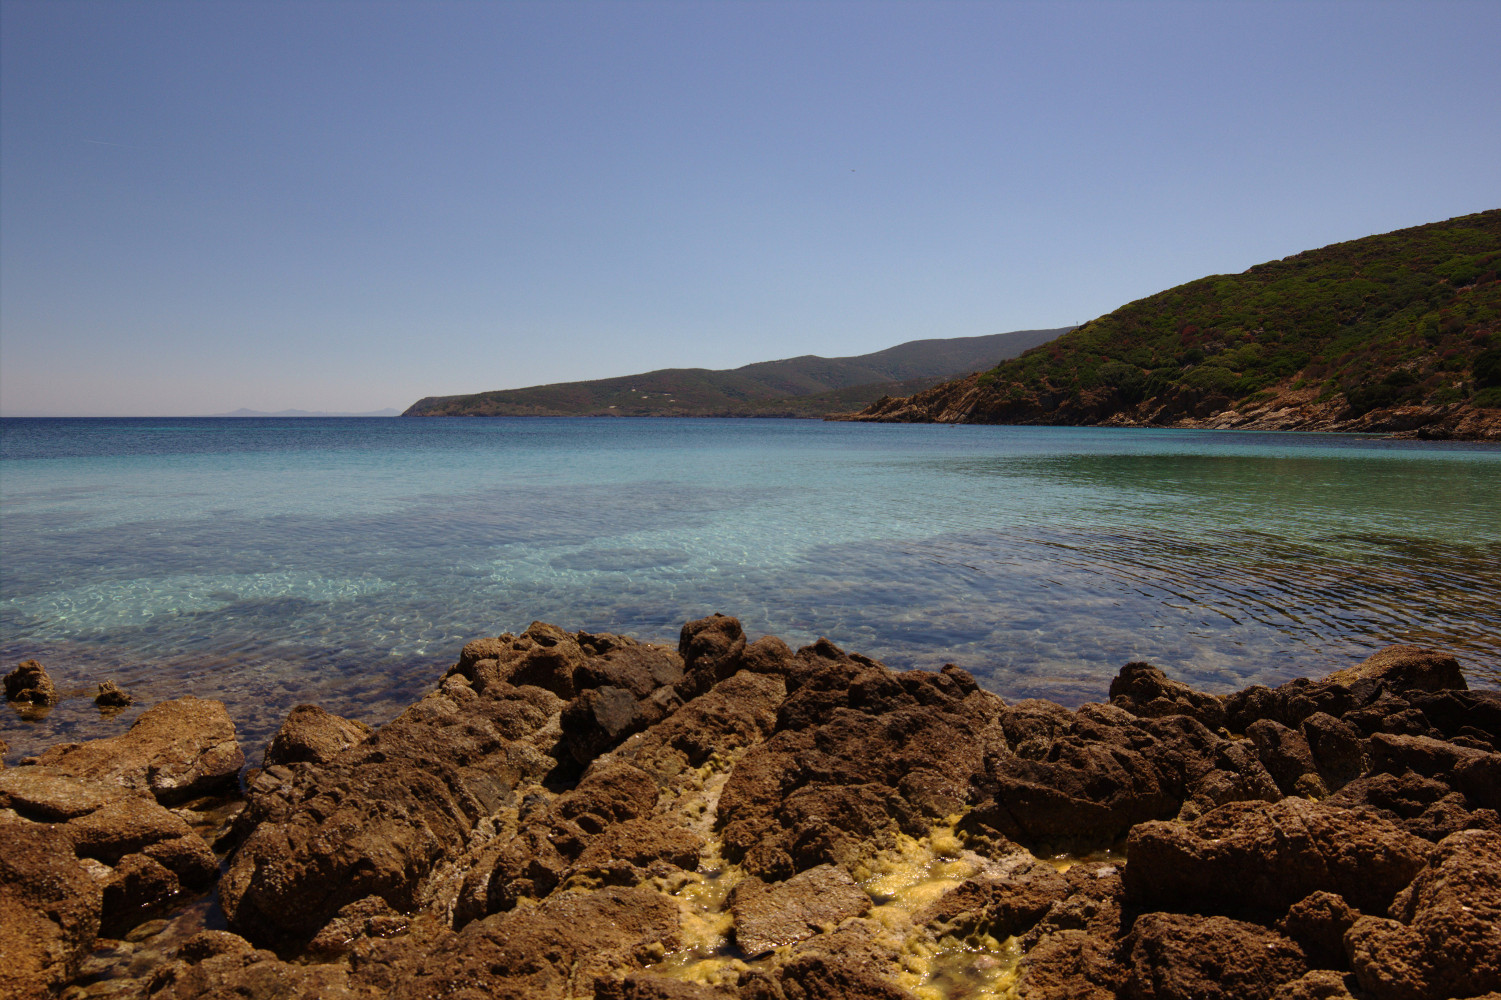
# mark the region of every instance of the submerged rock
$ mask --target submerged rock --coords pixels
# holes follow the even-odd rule
[[[44,709],[56,704],[61,699],[50,676],[42,664],[34,660],[25,660],[3,678],[5,697],[8,702],[34,709]]]
[[[127,707],[134,703],[134,698],[119,688],[113,680],[107,680],[99,684],[97,693],[93,702],[102,709],[117,710]]]

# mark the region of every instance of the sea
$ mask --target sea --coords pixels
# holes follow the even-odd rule
[[[1071,706],[1102,699],[1121,665],[1143,659],[1201,690],[1217,693],[1340,669],[1393,642],[1451,650],[1475,687],[1501,685],[1501,446],[1346,435],[1143,429],[858,424],[766,419],[6,419],[0,422],[0,672],[27,658],[41,661],[70,696],[40,719],[0,708],[0,734],[13,761],[54,743],[121,733],[147,705],[188,694],[224,700],[254,761],[291,706],[307,702],[378,725],[433,686],[468,639],[523,630],[534,620],[675,645],[683,622],[719,611],[739,618],[750,635],[777,634],[795,647],[822,637],[903,670],[958,664],[1006,700],[1043,696]],[[96,684],[109,678],[138,700],[113,716],[92,705]]]

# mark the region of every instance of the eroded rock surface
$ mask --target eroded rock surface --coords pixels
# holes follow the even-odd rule
[[[163,807],[239,772],[232,726],[196,699],[155,707],[120,738],[47,751],[40,764],[0,770],[0,908],[23,929],[0,987],[37,997],[75,981],[68,995],[155,998],[596,998],[600,1000],[903,1000],[941,996],[1146,1000],[1229,997],[1292,1000],[1427,1000],[1497,991],[1501,913],[1501,696],[1466,689],[1451,658],[1424,649],[1394,648],[1338,674],[1213,698],[1144,663],[1127,664],[1102,702],[1071,710],[1039,700],[1008,704],[960,670],[898,672],[823,640],[795,652],[773,636],[749,641],[736,619],[718,615],[685,624],[677,649],[545,625],[469,643],[432,692],[378,730],[299,705],[245,781],[245,806],[217,847],[230,855],[216,889],[231,928],[179,936],[162,959],[131,958],[125,941],[83,961],[96,935],[123,935],[165,905],[212,886],[219,861],[193,828],[211,806]],[[1058,851],[1105,853],[1060,861]]]
[[[163,803],[174,804],[233,784],[246,760],[236,738],[234,726],[221,702],[188,696],[156,705],[141,715],[126,733],[115,737],[53,747],[38,756],[36,762],[82,778],[149,792]]]

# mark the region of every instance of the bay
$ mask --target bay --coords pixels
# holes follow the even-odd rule
[[[822,636],[900,668],[960,664],[1001,696],[1100,701],[1120,665],[1143,658],[1201,689],[1217,692],[1334,670],[1394,641],[1453,650],[1474,686],[1497,687],[1501,671],[1501,447],[1354,436],[1126,429],[844,424],[785,420],[468,419],[298,419],[0,420],[0,666],[35,657],[74,695],[39,722],[0,719],[13,758],[54,742],[119,732],[147,703],[184,694],[223,698],[251,747],[264,743],[291,705],[308,702],[379,724],[431,685],[468,638],[524,629],[532,620],[674,644],[682,622],[718,611],[796,645]],[[84,695],[109,676],[141,701],[118,718],[103,718]]]

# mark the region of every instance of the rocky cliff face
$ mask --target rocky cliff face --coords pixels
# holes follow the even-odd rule
[[[471,642],[429,695],[374,732],[308,706],[295,710],[240,793],[213,788],[231,759],[222,721],[199,700],[153,708],[181,724],[138,726],[115,743],[116,767],[96,743],[47,753],[45,762],[0,770],[1,986],[12,996],[201,998],[382,997],[817,1000],[840,998],[1353,998],[1439,1000],[1501,989],[1501,695],[1469,689],[1452,657],[1399,646],[1332,676],[1216,697],[1196,692],[1143,662],[1124,666],[1104,701],[1072,711],[1042,700],[1009,704],[959,670],[897,672],[824,641],[794,652],[774,636],[749,641],[733,617],[688,622],[676,649],[545,626]],[[173,910],[216,878],[218,902]]]

